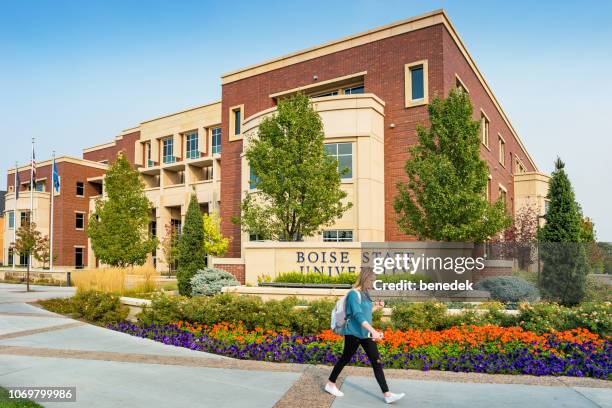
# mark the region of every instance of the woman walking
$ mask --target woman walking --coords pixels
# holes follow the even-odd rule
[[[373,303],[367,292],[372,286],[376,276],[372,270],[363,268],[354,286],[347,295],[345,308],[347,321],[344,332],[344,347],[342,355],[333,369],[325,388],[326,392],[341,398],[344,394],[337,387],[335,383],[342,369],[348,364],[360,345],[361,345],[369,359],[373,369],[375,377],[381,389],[386,403],[390,404],[404,397],[404,393],[396,394],[389,392],[386,382],[379,353],[375,342],[383,339],[383,333],[375,330],[372,326],[372,319]],[[376,309],[384,307],[383,302],[377,302]]]

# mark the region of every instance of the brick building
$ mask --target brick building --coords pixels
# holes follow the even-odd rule
[[[147,194],[155,209],[152,214],[152,227],[162,239],[166,225],[181,225],[191,191],[195,191],[203,212],[220,211],[222,233],[231,238],[229,254],[213,262],[248,281],[248,249],[258,247],[230,220],[240,212],[240,201],[251,188],[249,166],[242,154],[249,137],[256,134],[260,121],[273,113],[278,100],[301,91],[309,95],[324,124],[327,148],[351,172],[341,182],[354,206],[331,228],[314,237],[307,238],[303,245],[349,246],[361,242],[405,241],[413,239],[398,230],[392,205],[398,180],[405,178],[403,169],[409,147],[416,142],[416,125],[428,122],[427,104],[435,96],[444,97],[457,86],[468,93],[474,107],[474,119],[481,121],[481,155],[489,162],[490,172],[487,195],[492,202],[502,196],[510,213],[527,204],[536,204],[543,214],[548,177],[540,172],[444,11],[434,12],[394,23],[225,74],[221,77],[222,97],[220,101],[147,121],[124,131],[111,142],[85,149],[82,159],[66,159],[80,163],[82,173],[92,173],[83,179],[90,194],[85,196],[79,211],[93,208],[85,200],[102,192],[100,176],[119,151],[123,151],[143,176]],[[70,252],[80,234],[65,228],[61,252]],[[95,265],[95,255],[85,248],[88,265]],[[55,212],[68,227],[71,214]],[[155,259],[159,268],[166,269],[162,256]],[[74,203],[59,211],[77,211]],[[64,255],[61,265],[71,265],[68,255]],[[9,171],[8,210],[12,183]]]

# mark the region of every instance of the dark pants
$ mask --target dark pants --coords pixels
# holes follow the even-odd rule
[[[344,336],[344,347],[342,355],[334,367],[328,381],[335,383],[340,373],[347,363],[348,364],[360,345],[361,345],[369,359],[374,371],[375,377],[383,393],[388,392],[389,390],[385,378],[379,353],[375,342],[372,338],[361,339],[355,336],[349,335]]]

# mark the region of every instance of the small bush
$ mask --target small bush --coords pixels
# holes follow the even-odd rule
[[[320,273],[313,272],[305,273],[292,271],[294,272],[287,272],[281,273],[274,278],[274,282],[287,283],[317,284],[353,284],[356,282],[357,274],[344,272],[337,275],[331,276]]]
[[[72,298],[75,313],[80,316],[89,321],[104,325],[121,321],[126,319],[129,311],[128,307],[121,304],[119,296],[114,294],[90,290],[79,292]]]
[[[206,295],[213,295],[221,292],[221,289],[226,286],[239,286],[240,284],[232,274],[224,270],[215,268],[205,268],[205,269],[197,271],[195,275],[191,278],[191,296]]]
[[[539,291],[534,285],[521,278],[514,276],[499,276],[486,278],[476,283],[474,287],[478,290],[485,290],[490,292],[492,299],[504,302],[516,302],[525,301],[534,302],[539,299]]]
[[[76,318],[82,318],[90,322],[102,325],[119,322],[126,319],[129,311],[127,306],[121,304],[119,296],[113,294],[91,290],[86,291],[79,291],[73,298],[62,298],[43,300],[38,303],[45,308],[53,312],[70,316]]]
[[[400,330],[413,329],[424,329],[439,330],[448,326],[447,308],[443,303],[432,301],[418,303],[409,303],[399,304],[394,307],[392,311],[391,320],[393,327]]]

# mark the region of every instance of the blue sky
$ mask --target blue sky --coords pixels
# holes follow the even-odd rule
[[[430,1],[270,1],[266,2],[144,1],[35,1],[25,2],[2,2],[0,16],[0,138],[3,148],[0,154],[0,189],[6,188],[6,171],[17,159],[21,164],[29,161],[30,137],[37,137],[37,159],[47,159],[52,152],[80,156],[82,148],[108,141],[120,131],[149,118],[220,99],[220,74],[247,65],[438,8],[445,9],[541,170],[550,172],[557,154],[564,160],[585,215],[594,218],[599,239],[612,242],[612,216],[609,209],[612,198],[612,104],[609,99],[612,94],[612,29],[608,19],[612,16],[612,2]]]

